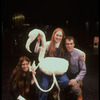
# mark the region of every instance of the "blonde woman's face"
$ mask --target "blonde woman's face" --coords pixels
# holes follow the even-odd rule
[[[22,62],[22,67],[23,71],[27,72],[29,69],[29,62],[25,61]]]
[[[62,41],[63,33],[60,31],[59,31],[55,33],[54,38],[55,42],[58,43]]]

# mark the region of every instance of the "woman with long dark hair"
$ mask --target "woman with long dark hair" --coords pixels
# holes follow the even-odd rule
[[[35,99],[36,95],[36,87],[34,83],[34,80],[32,76],[32,70],[31,72],[29,71],[30,63],[30,59],[28,57],[24,56],[20,57],[20,58],[17,64],[17,65],[13,71],[10,78],[10,91],[12,95],[14,100],[18,100],[16,99],[21,100],[31,100]]]

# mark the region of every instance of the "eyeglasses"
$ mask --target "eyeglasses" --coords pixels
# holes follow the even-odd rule
[[[22,64],[22,66],[29,65],[29,63],[24,63],[26,64]]]
[[[65,43],[65,45],[73,45],[75,43]]]

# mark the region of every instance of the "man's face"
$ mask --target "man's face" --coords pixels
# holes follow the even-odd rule
[[[73,40],[70,40],[66,39],[65,42],[65,46],[68,52],[72,52],[75,45]]]

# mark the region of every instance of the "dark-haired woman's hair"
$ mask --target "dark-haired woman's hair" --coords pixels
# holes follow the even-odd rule
[[[14,91],[19,91],[17,92],[21,93],[22,97],[25,93],[24,89],[25,91],[25,89],[29,89],[31,79],[32,79],[31,75],[32,75],[29,71],[29,70],[26,72],[24,72],[21,66],[22,66],[22,62],[24,61],[28,61],[26,62],[30,63],[30,59],[28,57],[24,56],[20,57],[20,58],[17,64],[17,65],[13,71],[10,77],[10,89]]]

